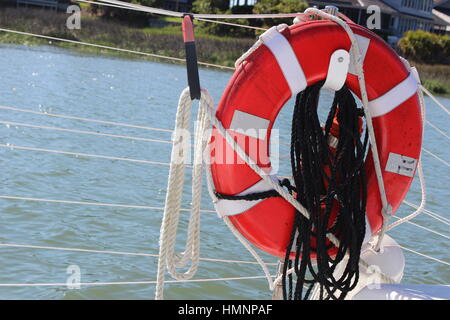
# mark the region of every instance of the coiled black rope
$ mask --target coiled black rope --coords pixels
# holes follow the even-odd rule
[[[364,164],[368,142],[367,129],[364,142],[361,142],[359,111],[353,96],[349,89],[345,86],[336,93],[324,130],[320,124],[317,112],[319,96],[323,81],[307,88],[297,95],[292,123],[291,150],[291,166],[297,192],[296,199],[310,212],[310,219],[305,218],[300,212],[296,212],[291,238],[286,253],[283,274],[283,299],[308,299],[315,284],[319,291],[319,299],[342,299],[357,285],[359,273],[358,266],[362,243],[365,233],[365,211],[367,194]],[[330,149],[328,140],[335,117],[339,125],[338,143],[335,152]],[[293,287],[291,279],[286,280],[288,267],[293,264],[295,269],[296,281]],[[347,253],[348,257],[344,270],[337,276],[334,272],[337,266],[344,258]],[[339,247],[335,248],[327,238],[329,232],[339,239]],[[295,252],[295,258],[291,260],[291,252]],[[285,281],[289,281],[288,289]],[[308,289],[304,293],[304,285]],[[313,253],[317,259],[312,259]]]
[[[296,192],[296,199],[310,212],[310,219],[305,218],[300,212],[296,211],[290,241],[286,251],[282,279],[284,300],[308,299],[315,285],[318,285],[319,299],[342,299],[356,286],[359,276],[359,259],[365,232],[365,213],[367,193],[364,162],[368,147],[368,138],[367,129],[362,143],[360,118],[364,113],[357,106],[351,91],[345,86],[335,94],[333,103],[325,124],[325,128],[321,127],[317,111],[320,91],[323,81],[307,88],[297,95],[293,116],[291,138],[291,165],[295,186],[291,185],[287,178],[279,183],[292,193]],[[281,196],[274,190],[244,195],[226,195],[216,191],[215,194],[219,199],[252,201]],[[335,118],[339,125],[338,143],[335,152],[331,151],[328,140]],[[334,274],[338,264],[343,261],[347,253],[348,257],[345,267],[338,276]],[[335,248],[327,238],[327,234],[332,234],[339,239],[339,247]],[[296,281],[286,272],[294,266]],[[295,259],[290,255],[295,252]],[[313,253],[317,258],[312,259]]]

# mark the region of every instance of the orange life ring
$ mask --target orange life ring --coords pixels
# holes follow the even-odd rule
[[[327,78],[331,55],[338,50],[350,51],[351,42],[344,30],[333,22],[322,20],[316,20],[293,25],[278,31],[275,27],[261,37],[263,43],[244,59],[235,72],[220,101],[216,115],[223,125],[237,140],[239,144],[266,172],[270,173],[269,144],[272,128],[278,114],[288,99],[309,86]],[[388,201],[395,213],[406,195],[412,182],[420,154],[422,141],[422,119],[418,92],[418,79],[387,44],[372,32],[356,24],[348,23],[357,38],[364,61],[364,72],[369,102]],[[274,197],[255,201],[235,201],[221,199],[214,204],[219,215],[226,216],[243,236],[257,247],[275,256],[284,257],[289,243],[295,209],[284,198]],[[215,190],[226,195],[243,195],[272,189],[243,160],[231,163],[225,161],[224,157],[239,159],[237,155],[217,131],[213,130],[211,145],[211,172]],[[382,206],[371,152],[365,161],[368,189],[366,213],[370,228],[366,234],[375,234],[382,226]],[[352,92],[361,97],[356,73],[350,68],[344,82]],[[264,135],[244,134],[237,129],[263,129]],[[259,153],[253,157],[247,147],[254,143],[258,145]]]

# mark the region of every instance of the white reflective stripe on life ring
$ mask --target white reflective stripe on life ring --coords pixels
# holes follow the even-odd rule
[[[273,26],[260,36],[260,40],[266,45],[275,57],[290,88],[292,96],[304,90],[307,86],[307,82],[302,68],[288,40],[278,31],[277,26]]]
[[[417,93],[418,87],[418,83],[415,76],[413,72],[411,72],[408,77],[396,86],[389,91],[383,95],[369,102],[369,109],[373,118],[377,117],[382,116],[388,113],[393,110],[400,105]]]
[[[370,39],[366,37],[356,34],[355,33],[355,37],[358,43],[359,48],[361,57],[361,63],[364,63],[365,58],[367,53],[370,42]],[[349,73],[354,75],[358,75],[357,74],[355,66],[356,61],[354,56],[350,53],[350,58]]]
[[[220,217],[229,216],[240,214],[245,212],[253,207],[265,199],[251,201],[245,200],[233,200],[219,199],[214,205],[217,213]],[[272,190],[273,189],[265,180],[261,179],[261,180],[249,188],[238,194],[236,194],[240,196]],[[275,177],[271,177],[276,181],[279,180]]]
[[[270,124],[270,120],[248,113],[239,110],[235,110],[229,129],[239,133],[259,139],[265,139]]]

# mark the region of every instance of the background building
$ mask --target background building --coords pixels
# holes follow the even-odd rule
[[[381,13],[381,29],[376,31],[383,36],[392,44],[396,43],[406,31],[419,29],[430,32],[441,33],[445,33],[449,23],[433,10],[436,1],[431,0],[350,0],[328,1],[313,1],[308,1],[310,5],[316,5],[321,8],[327,5],[335,5],[346,15],[355,22],[361,25],[366,25],[369,14],[367,14],[367,8],[372,5],[379,6]],[[450,1],[437,1],[448,10],[450,10]]]
[[[447,26],[446,27],[446,33],[450,35],[450,0],[436,0],[434,1],[435,5],[433,11],[432,11],[434,16],[437,17],[446,22]]]

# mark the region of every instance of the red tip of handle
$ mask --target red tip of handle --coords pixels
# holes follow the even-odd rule
[[[183,38],[184,42],[191,42],[195,41],[194,36],[193,24],[190,16],[189,15],[185,15],[183,19],[182,24]]]

